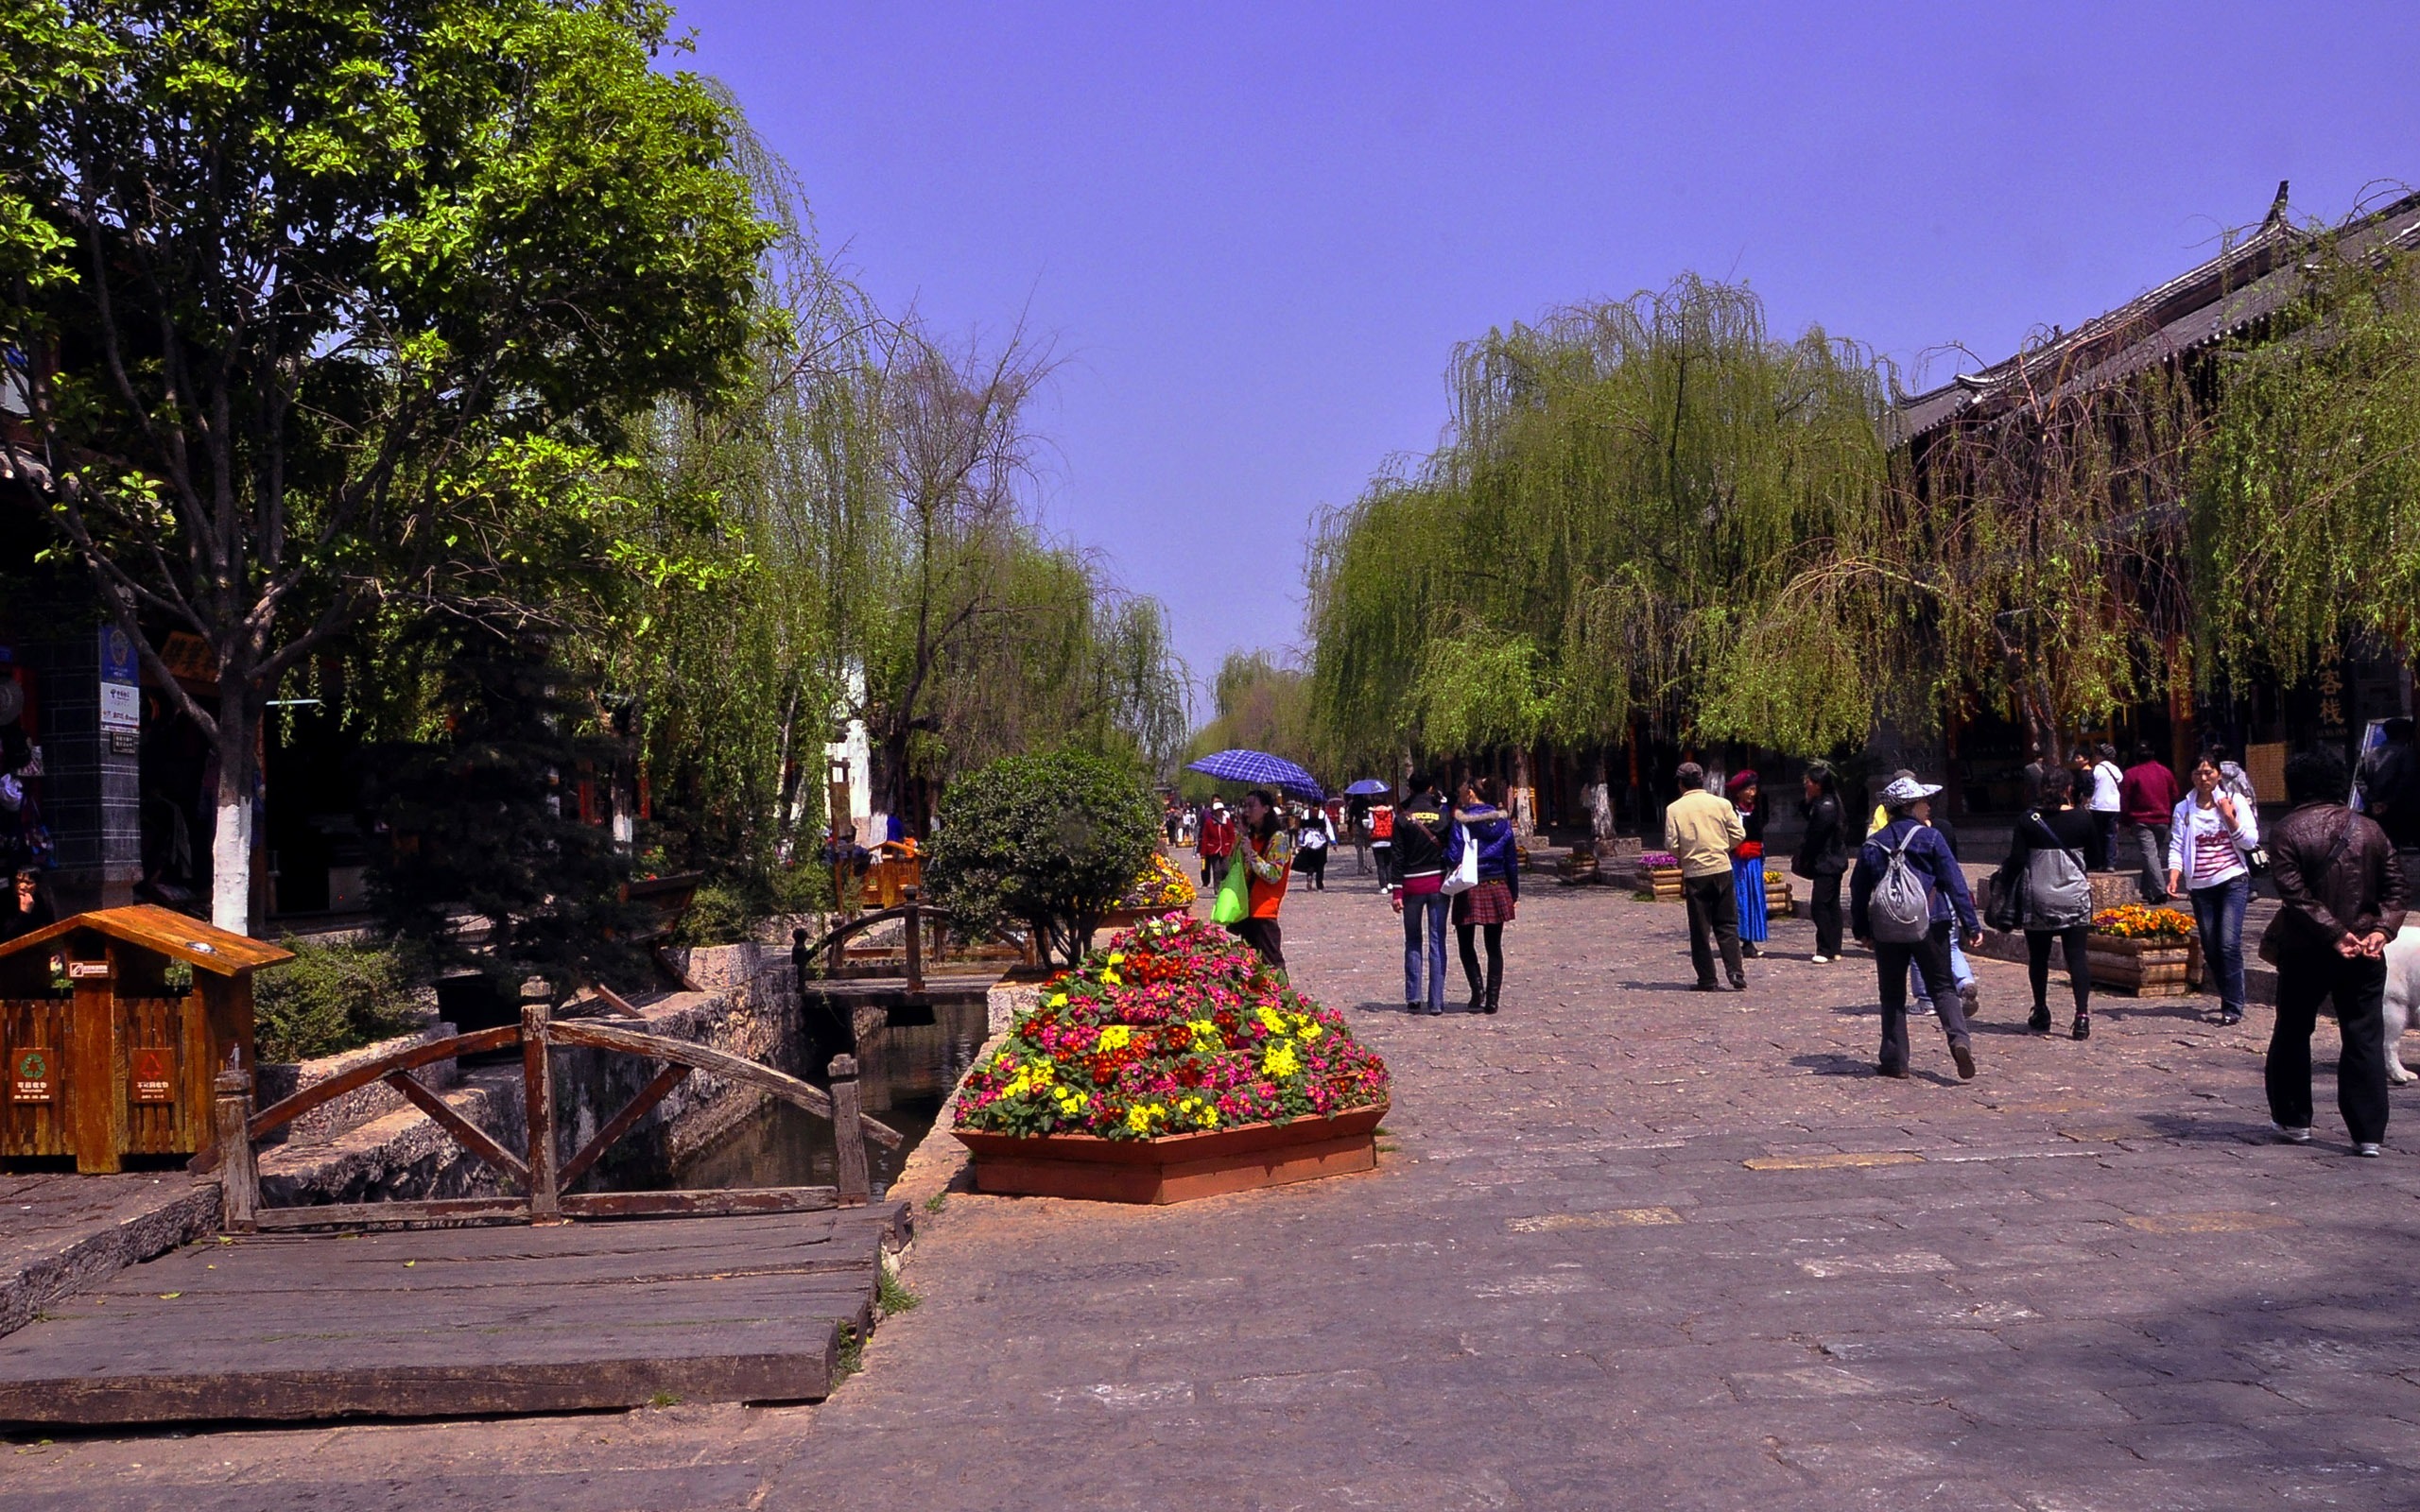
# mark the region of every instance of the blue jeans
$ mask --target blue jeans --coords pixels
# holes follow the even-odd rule
[[[2250,891],[2248,876],[2239,875],[2215,885],[2189,889],[2207,971],[2215,982],[2224,1012],[2240,1015],[2245,1004],[2244,972],[2241,934]]]
[[[1450,898],[1442,893],[1405,896],[1403,900],[1405,1001],[1409,1005],[1422,1002],[1422,962],[1424,951],[1424,918],[1426,921],[1426,954],[1427,964],[1426,1005],[1433,1010],[1442,1010],[1444,1000],[1447,954],[1447,925]]]
[[[1971,965],[1962,953],[1953,919],[1949,943],[1949,963],[1954,983],[1961,989],[1976,980]],[[1909,980],[1910,1000],[1920,1004],[1929,1002],[1930,995],[1926,988],[1917,966],[1911,962]]]

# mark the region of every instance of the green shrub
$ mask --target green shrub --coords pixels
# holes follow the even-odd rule
[[[735,883],[715,883],[700,886],[675,935],[676,943],[691,946],[704,946],[735,943],[752,938],[756,925],[770,912],[761,888]]]
[[[426,1015],[412,995],[427,975],[419,951],[389,945],[321,944],[287,937],[281,944],[295,953],[295,960],[262,971],[253,978],[257,1053],[261,1059],[277,1063],[337,1054],[408,1032],[424,1022]]]
[[[956,780],[944,794],[925,865],[925,877],[936,902],[978,921],[1020,920],[1070,966],[1088,949],[1098,917],[1114,905],[1150,857],[1158,836],[1162,812],[1142,778],[1129,765],[1100,757],[1067,751],[1004,758]]]

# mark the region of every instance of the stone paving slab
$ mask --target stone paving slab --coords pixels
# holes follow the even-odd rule
[[[1870,1074],[1877,1029],[1871,963],[1808,964],[1809,927],[1786,919],[1744,995],[1691,994],[1680,910],[1599,890],[1532,885],[1514,926],[1504,1013],[1405,1018],[1395,920],[1345,873],[1332,891],[1290,898],[1285,922],[1299,984],[1349,1013],[1398,1077],[1377,1172],[1148,1211],[954,1193],[920,1218],[916,1309],[883,1323],[857,1376],[819,1409],[669,1410],[595,1418],[86,1438],[11,1446],[0,1510],[83,1506],[806,1508],[868,1499],[923,1508],[1674,1507],[2241,1508],[2420,1505],[2420,1301],[2406,1280],[2420,1213],[2420,1160],[2352,1160],[2325,1093],[2317,1145],[2270,1144],[2258,1081],[2267,1011],[2230,1030],[2199,1022],[2205,999],[2100,1000],[2090,1042],[2025,1035],[2022,969],[1985,960],[1977,1080],[1961,1084],[1927,1021],[1916,1024],[1916,1077],[1891,1083]]]

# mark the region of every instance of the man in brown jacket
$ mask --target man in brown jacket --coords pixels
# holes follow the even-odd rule
[[[1681,863],[1697,991],[1718,991],[1714,964],[1718,952],[1734,991],[1746,988],[1730,850],[1746,839],[1744,822],[1729,799],[1705,789],[1704,768],[1691,761],[1676,768],[1677,799],[1666,810],[1666,845]]]
[[[2285,775],[2291,810],[2269,834],[2272,872],[2283,906],[2264,934],[2258,953],[2277,969],[2276,1020],[2266,1061],[2267,1097],[2281,1138],[2297,1144],[2311,1140],[2312,1104],[2310,1040],[2321,1002],[2332,999],[2343,1040],[2338,1073],[2340,1108],[2359,1156],[2378,1157],[2389,1114],[2382,1005],[2386,978],[2385,947],[2403,924],[2406,896],[2404,880],[2393,845],[2377,822],[2352,812],[2343,800],[2350,781],[2342,755],[2324,749],[2298,754],[2288,763]]]

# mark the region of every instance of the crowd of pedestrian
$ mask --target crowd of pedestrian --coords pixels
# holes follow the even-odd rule
[[[2066,974],[2071,1040],[2092,1038],[2091,936],[2097,910],[2092,873],[2130,872],[2146,904],[2188,903],[2221,1026],[2242,1022],[2247,1003],[2243,930],[2256,878],[2268,877],[2280,901],[2257,951],[2276,971],[2277,1015],[2266,1058],[2266,1091],[2279,1137],[2298,1143],[2311,1139],[2310,1039],[2321,1008],[2332,1008],[2343,1031],[2338,1103],[2359,1154],[2378,1154],[2387,1124],[2386,949],[2403,923],[2407,891],[2397,846],[2420,842],[2420,760],[2410,721],[2390,721],[2356,777],[2334,752],[2306,751],[2285,765],[2286,813],[2264,828],[2252,779],[2222,747],[2206,746],[2182,780],[2150,746],[2136,747],[2123,767],[2112,743],[2073,747],[2063,764],[2033,752],[2006,854],[1979,902],[1960,861],[1958,836],[1935,802],[1943,788],[1904,768],[1885,781],[1869,821],[1857,824],[1836,770],[1810,763],[1799,789],[1804,825],[1789,868],[1808,883],[1814,965],[1840,963],[1851,937],[1873,954],[1882,1018],[1876,1071],[1893,1079],[1910,1075],[1911,1019],[1934,1019],[1961,1079],[1977,1075],[1972,1026],[1980,1000],[1967,952],[1982,947],[1985,924],[2023,938],[2032,1033],[2054,1030],[2049,984],[2054,953]],[[1348,845],[1402,921],[1405,1008],[1415,1015],[1445,1012],[1450,967],[1460,965],[1471,1013],[1496,1014],[1504,997],[1504,930],[1516,917],[1521,873],[1519,837],[1494,779],[1472,778],[1448,797],[1428,773],[1414,773],[1402,788],[1314,804],[1254,789],[1233,813],[1222,799],[1169,811],[1168,838],[1197,847],[1204,885],[1217,886],[1235,864],[1249,868],[1249,909],[1233,929],[1280,971],[1285,967],[1279,916],[1291,874],[1324,891],[1329,862]],[[1766,838],[1772,809],[1755,770],[1739,770],[1716,786],[1700,763],[1682,762],[1664,818],[1666,848],[1679,864],[1696,991],[1745,990],[1748,966],[1768,943]]]

